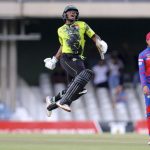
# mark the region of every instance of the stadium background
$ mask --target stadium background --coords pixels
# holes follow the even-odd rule
[[[123,61],[125,65],[124,76],[125,81],[128,85],[129,93],[131,93],[133,89],[132,84],[134,74],[138,71],[137,64],[137,57],[140,51],[146,47],[145,40],[145,35],[149,30],[150,19],[149,5],[150,5],[149,1],[132,1],[128,0],[112,1],[77,1],[52,1],[46,0],[42,2],[35,0],[24,0],[20,1],[14,0],[0,0],[0,32],[1,30],[0,39],[1,43],[0,52],[0,90],[0,98],[1,102],[6,104],[10,112],[5,112],[1,111],[1,121],[44,121],[48,122],[55,121],[78,121],[84,121],[77,118],[73,120],[73,117],[65,118],[61,116],[53,116],[52,119],[46,117],[45,110],[44,98],[48,93],[51,97],[56,91],[54,87],[55,83],[51,82],[51,78],[55,72],[45,69],[43,61],[46,57],[52,57],[55,53],[59,46],[56,29],[63,24],[61,17],[64,7],[69,4],[75,4],[79,9],[80,15],[80,19],[85,21],[109,44],[108,54],[114,53],[112,52],[116,50]],[[116,125],[116,132],[134,131],[139,124],[135,125],[139,121],[143,120],[142,125],[144,126],[143,133],[147,132],[145,128],[145,117],[143,111],[140,118],[134,118],[130,117],[124,125],[124,120],[98,119],[95,120],[95,115],[92,119],[87,115],[86,121],[95,121],[100,124],[100,128],[103,128],[103,131],[110,131],[111,126],[109,123],[118,121],[122,126]],[[85,54],[87,57],[86,65],[91,67],[99,60],[99,55],[94,45],[88,38],[87,42]],[[144,111],[143,106],[141,109],[141,100],[145,101],[142,96],[136,99],[140,109]],[[0,125],[2,129],[8,128],[12,125],[8,122],[4,122],[4,126]],[[89,89],[95,89],[91,85]],[[96,100],[101,101],[101,99],[96,98]],[[105,112],[109,111],[106,107]],[[87,108],[83,105],[83,109]],[[125,126],[129,126],[128,130]],[[74,110],[78,109],[79,105]],[[59,114],[60,112],[54,111]],[[61,126],[60,122],[57,123]],[[18,35],[22,35],[19,38]],[[55,70],[59,70],[59,67]],[[9,36],[13,34],[14,36]]]
[[[124,18],[126,19],[118,18],[89,18],[91,19],[84,18],[80,19],[87,22],[97,33],[101,35],[101,37],[107,41],[109,45],[109,49],[108,53],[112,53],[112,51],[117,51],[122,58],[125,64],[126,72],[132,75],[137,69],[137,57],[139,53],[145,46],[145,35],[148,31],[150,22],[149,19],[132,19]],[[41,34],[42,39],[37,42],[18,42],[18,72],[29,84],[34,85],[38,85],[38,78],[39,74],[47,70],[43,67],[43,59],[47,56],[53,56],[59,47],[57,32],[58,27],[63,24],[63,20],[61,18],[55,19],[45,19],[28,19],[30,25],[26,25],[26,29],[29,33],[32,32],[37,32]],[[93,43],[87,38],[85,54],[86,58],[87,56],[88,65],[92,66],[96,63],[99,58],[99,56]],[[32,58],[34,58],[35,64],[32,63]],[[27,65],[24,69],[23,65]],[[29,73],[32,76],[28,76]],[[36,73],[33,73],[33,69],[34,71]]]

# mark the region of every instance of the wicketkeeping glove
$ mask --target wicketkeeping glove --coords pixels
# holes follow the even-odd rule
[[[56,57],[54,55],[52,58],[48,58],[44,59],[45,65],[45,67],[51,70],[55,69],[56,65],[56,64],[58,61]]]
[[[108,46],[106,42],[97,38],[96,41],[96,46],[101,56],[101,59],[104,59],[104,54],[107,52]]]

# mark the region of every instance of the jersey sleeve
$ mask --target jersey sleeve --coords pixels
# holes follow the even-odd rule
[[[61,32],[59,28],[57,32],[58,34],[58,38],[61,45],[63,45],[63,41],[61,37]]]
[[[145,69],[144,56],[141,54],[139,54],[138,61],[139,70],[139,74],[141,82],[142,87],[146,85],[146,80]]]
[[[91,38],[95,33],[89,26],[86,22],[85,25],[85,32],[88,37]]]

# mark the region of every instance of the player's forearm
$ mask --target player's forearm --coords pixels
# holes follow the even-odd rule
[[[139,55],[138,59],[139,73],[141,84],[143,88],[146,84],[146,74],[145,76],[146,69],[145,68],[146,64],[144,62],[144,56],[143,55]]]
[[[57,52],[55,56],[57,60],[59,60],[62,54],[62,48],[61,45]]]
[[[97,34],[94,34],[91,39],[94,41],[95,44],[97,39],[98,39],[102,40],[101,39]]]
[[[144,87],[146,84],[146,79],[145,72],[144,72],[140,70],[139,69],[139,74],[142,87]]]

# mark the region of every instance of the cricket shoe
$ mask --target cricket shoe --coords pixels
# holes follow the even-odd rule
[[[50,96],[47,96],[46,99],[46,112],[48,117],[51,117],[52,111],[48,110],[48,107],[54,103],[54,98],[52,97],[51,99]]]
[[[147,144],[150,145],[150,139]]]
[[[62,103],[61,105],[59,100],[57,103],[56,101],[56,105],[64,110],[68,112],[71,112],[71,109],[69,105],[65,104],[62,105]]]

